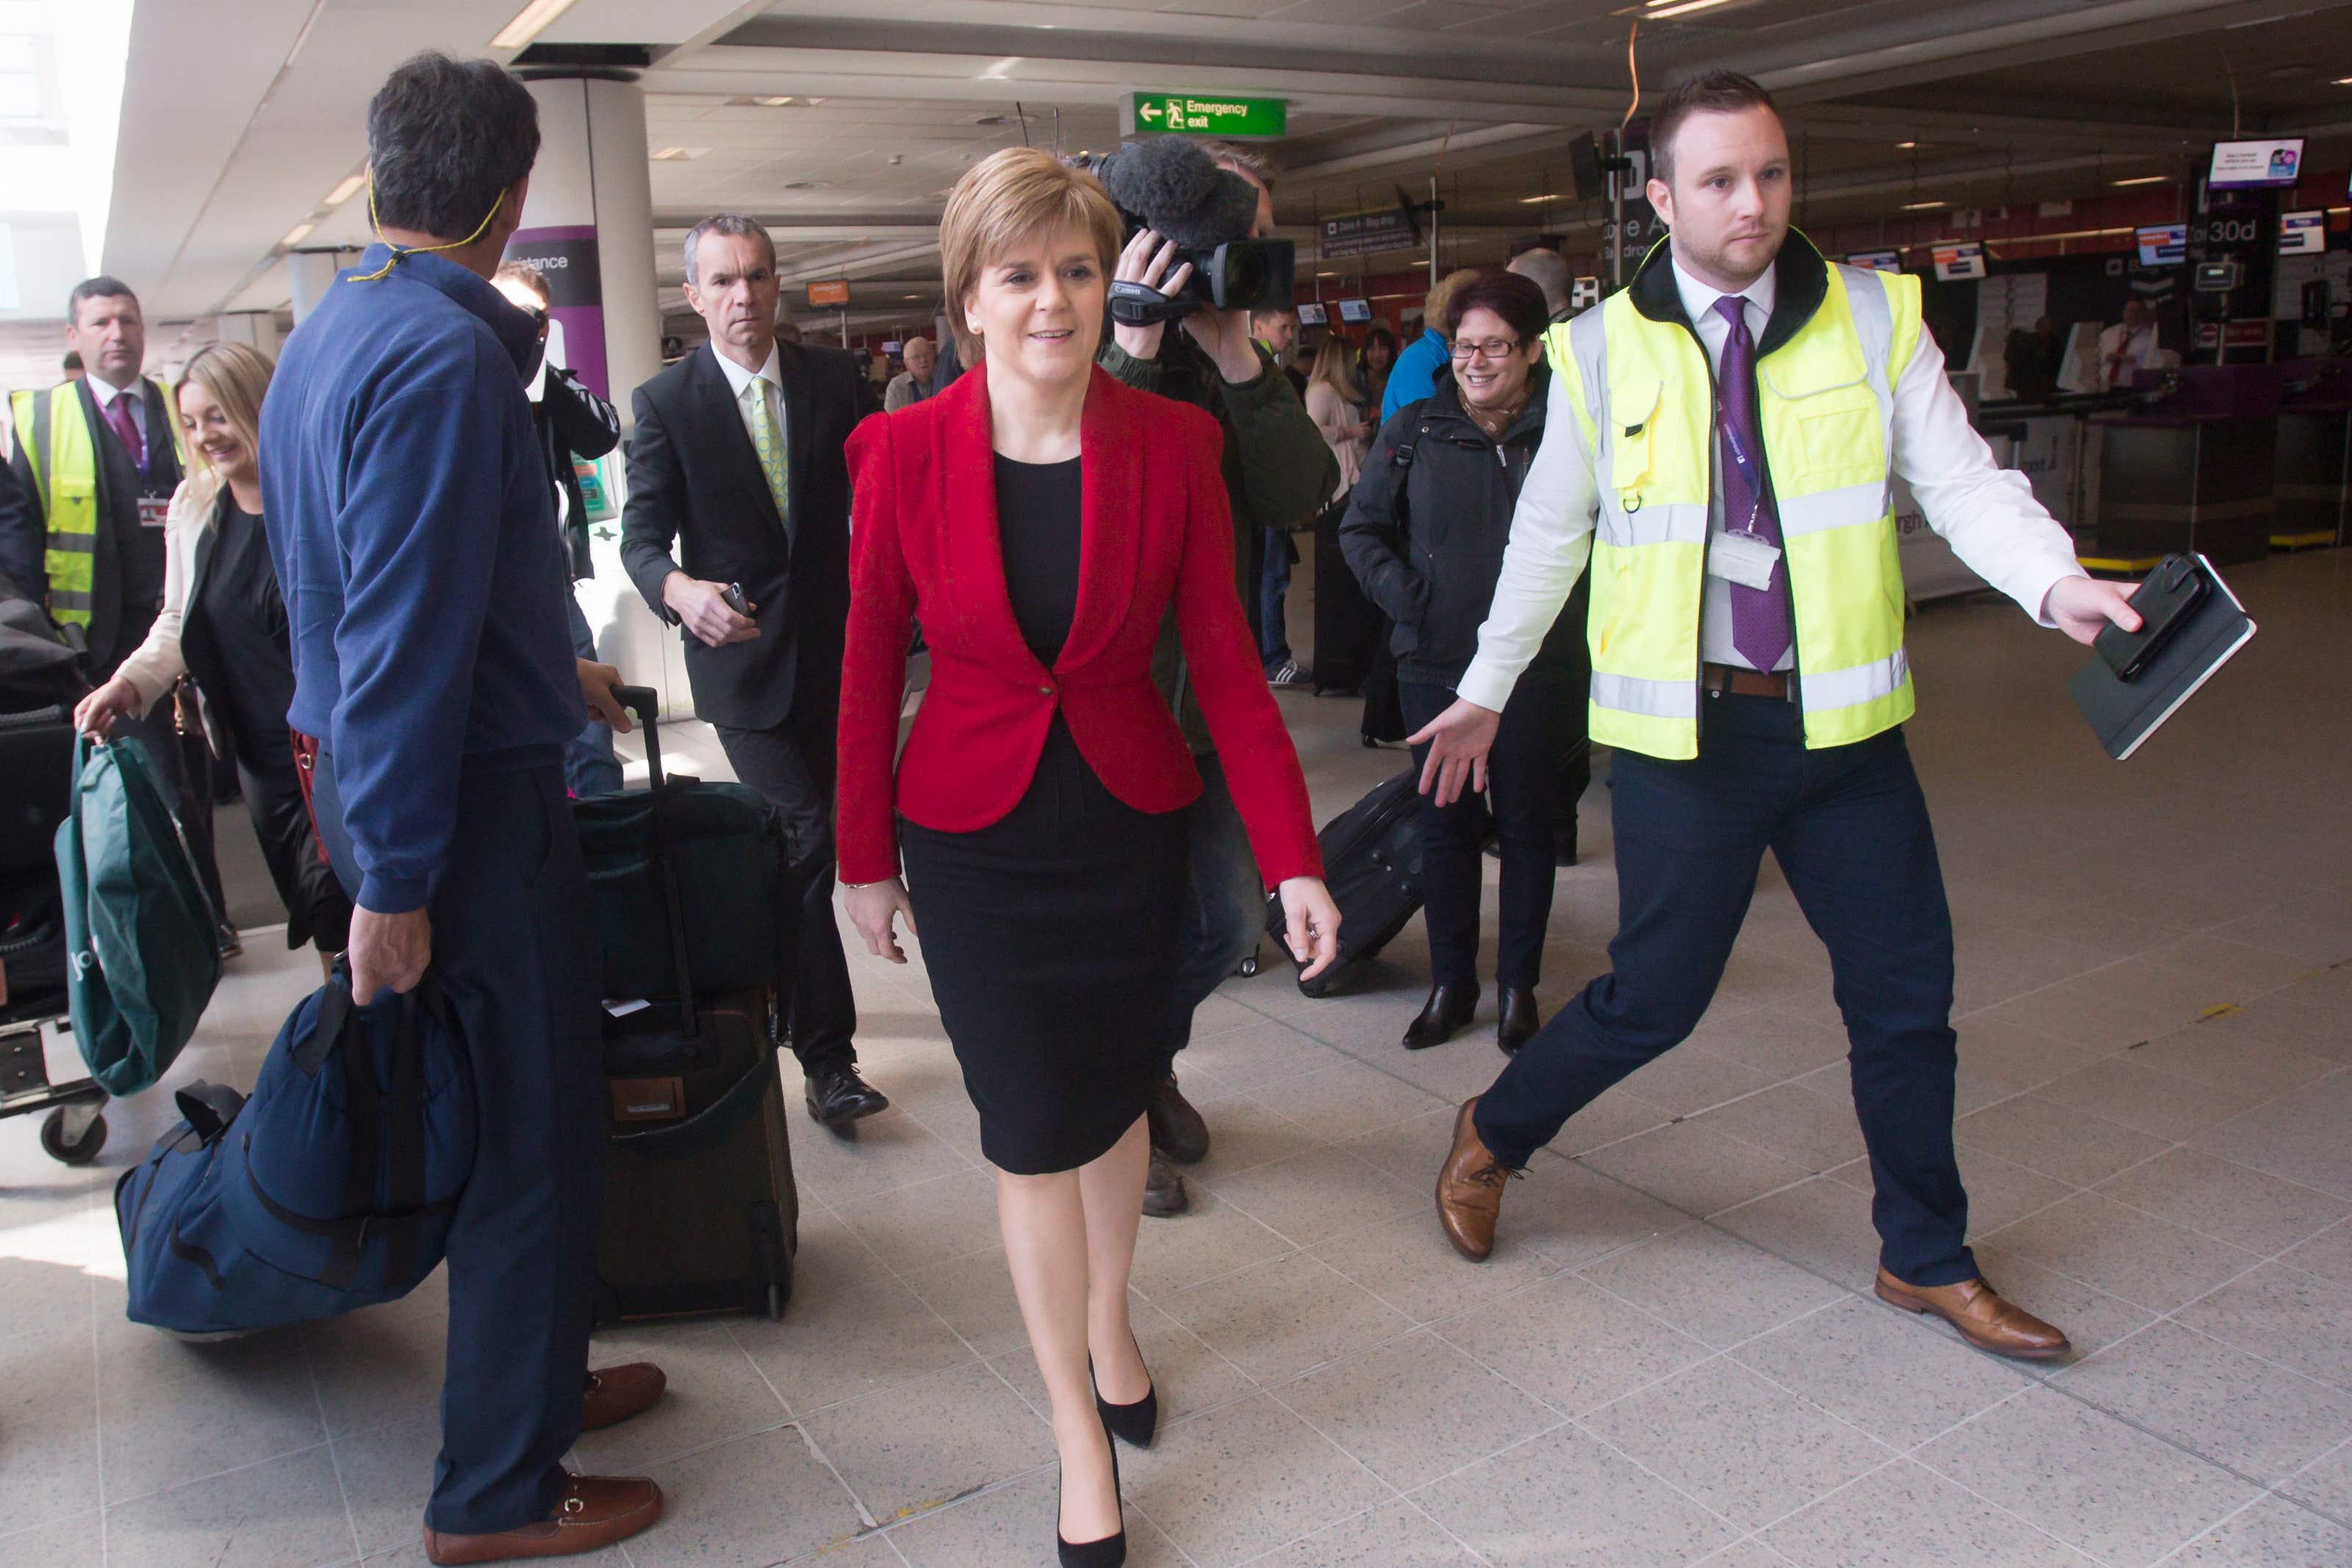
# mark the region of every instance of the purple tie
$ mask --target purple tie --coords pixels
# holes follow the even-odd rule
[[[1754,343],[1746,321],[1744,296],[1726,296],[1714,308],[1730,324],[1719,367],[1717,418],[1726,529],[1749,532],[1777,547],[1783,543],[1780,523],[1770,496],[1762,493],[1762,449],[1757,416]],[[1785,557],[1775,563],[1768,589],[1755,590],[1735,583],[1728,584],[1734,647],[1759,670],[1771,671],[1791,645],[1792,629]]]
[[[105,404],[105,412],[108,421],[131,457],[134,467],[143,473],[145,468],[144,441],[130,410],[131,392],[122,392],[116,395]]]

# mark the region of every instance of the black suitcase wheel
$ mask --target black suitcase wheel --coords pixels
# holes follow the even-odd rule
[[[102,1113],[91,1112],[89,1120],[78,1137],[69,1137],[67,1125],[69,1108],[61,1106],[51,1110],[40,1126],[40,1141],[44,1151],[56,1160],[69,1166],[86,1165],[94,1161],[106,1144],[109,1128]]]
[[[1259,955],[1254,952],[1242,960],[1235,972],[1241,977],[1253,977],[1259,973],[1260,965]]]

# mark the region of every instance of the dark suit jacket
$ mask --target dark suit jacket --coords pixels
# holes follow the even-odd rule
[[[741,584],[761,631],[758,638],[713,649],[683,632],[686,667],[699,719],[731,728],[763,729],[782,724],[803,700],[830,708],[837,700],[848,595],[849,480],[844,445],[860,419],[878,408],[860,360],[842,350],[781,342],[778,346],[788,464],[789,542],[724,373],[708,344],[639,387],[633,397],[635,426],[628,448],[628,495],[623,517],[622,562],[654,613],[677,623],[661,599],[662,584],[673,570],[707,581]]]
[[[93,566],[94,607],[87,636],[93,670],[104,677],[142,640],[158,605],[130,607],[121,604],[116,541],[139,526],[136,510],[143,479],[130,453],[100,414],[86,378],[78,384],[79,407],[89,427],[98,458],[96,493],[99,522]],[[34,481],[27,447],[34,437],[30,428],[16,432],[11,462],[20,493],[16,508],[0,506],[0,573],[47,600],[47,524],[43,494]],[[144,380],[148,465],[144,484],[152,493],[169,497],[183,477],[173,437],[178,416],[155,381]]]
[[[1056,712],[1104,786],[1135,810],[1161,814],[1189,805],[1203,787],[1183,734],[1152,679],[1153,652],[1169,611],[1260,870],[1268,884],[1322,872],[1303,773],[1233,590],[1234,529],[1221,467],[1223,432],[1211,414],[1126,386],[1097,367],[1081,419],[1081,542],[1075,616],[1066,646],[1047,669],[1024,643],[1008,598],[992,478],[992,421],[984,362],[932,398],[866,422],[849,446],[857,492],[854,603],[839,729],[838,847],[841,877],[861,883],[896,873],[895,811],[936,831],[971,832],[1001,820],[1027,792]],[[931,681],[894,773],[910,620],[919,615],[932,657]]]

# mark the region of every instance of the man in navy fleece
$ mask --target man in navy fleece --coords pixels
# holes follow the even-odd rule
[[[520,219],[540,138],[532,97],[495,64],[423,54],[394,71],[368,109],[372,201],[381,237],[289,339],[262,413],[269,538],[289,621],[297,685],[289,722],[318,742],[313,803],[330,857],[355,902],[349,954],[355,1000],[416,986],[429,963],[457,1019],[478,1100],[478,1144],[447,1238],[449,1314],[441,1452],[424,1527],[427,1557],[442,1564],[591,1551],[642,1531],[660,1517],[661,1493],[650,1479],[569,1476],[559,1463],[583,1429],[633,1415],[660,1394],[661,1373],[642,1364],[584,1376],[604,1161],[595,944],[589,890],[562,781],[562,752],[591,708],[619,726],[612,668],[573,658],[563,605],[569,580],[521,374],[536,349],[536,326],[488,282]]]

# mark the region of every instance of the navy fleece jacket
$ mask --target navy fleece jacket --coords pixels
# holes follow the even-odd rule
[[[534,353],[534,325],[478,276],[434,255],[409,256],[382,279],[365,280],[390,255],[380,243],[339,279],[287,343],[262,411],[259,453],[268,538],[289,617],[297,686],[288,721],[331,753],[362,882],[358,903],[382,914],[425,907],[451,837],[461,771],[557,763],[564,742],[586,721],[563,608],[569,578],[520,373]]]

